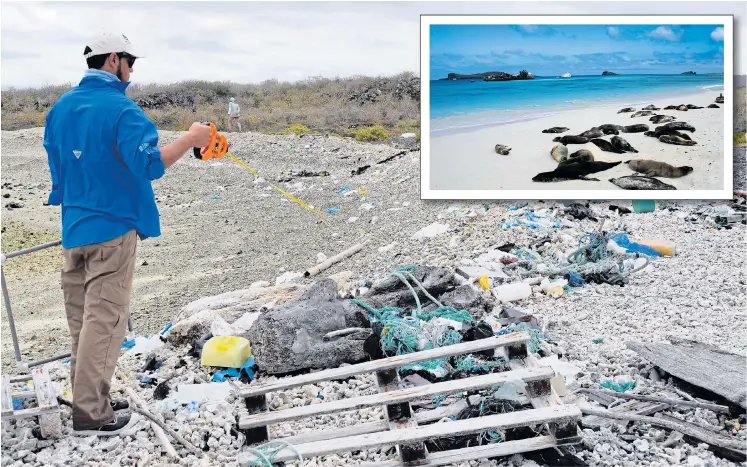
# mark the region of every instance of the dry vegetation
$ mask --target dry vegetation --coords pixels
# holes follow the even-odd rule
[[[321,133],[355,137],[362,141],[372,141],[407,132],[419,132],[420,96],[420,79],[409,72],[392,77],[315,78],[293,83],[271,80],[258,84],[238,84],[226,82],[191,81],[167,85],[140,85],[133,83],[128,89],[128,94],[143,108],[161,130],[185,130],[194,120],[213,121],[220,129],[227,130],[227,110],[229,97],[235,97],[241,106],[241,122],[243,130],[271,133]],[[11,89],[2,92],[2,130],[10,130],[43,126],[46,113],[58,98],[72,86],[49,86],[38,89]]]
[[[741,87],[743,88],[736,89],[735,96],[734,128],[734,146],[747,146],[747,142],[745,138],[745,134],[747,131],[747,88]]]

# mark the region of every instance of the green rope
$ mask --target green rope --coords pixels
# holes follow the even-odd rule
[[[277,454],[284,449],[287,448],[293,451],[298,457],[302,464],[304,461],[303,457],[293,445],[280,439],[278,440],[274,440],[252,448],[246,448],[245,452],[247,452],[255,455],[255,459],[251,460],[249,464],[250,467],[258,466],[265,467],[271,467],[275,464],[274,459]],[[274,444],[280,444],[280,446],[272,447],[270,446]]]

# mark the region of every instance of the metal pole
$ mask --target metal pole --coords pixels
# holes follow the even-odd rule
[[[21,363],[21,354],[16,333],[16,330],[13,316],[6,282],[3,270],[0,263],[0,275],[3,297],[5,305],[9,323],[12,340],[14,348],[16,362]]]
[[[25,366],[29,368],[51,362],[71,357],[71,352],[66,353],[62,354],[56,356],[50,357],[26,364]]]
[[[61,244],[61,240],[57,240],[43,244],[20,250],[4,254],[4,259],[8,259],[26,254],[44,249],[59,245]]]

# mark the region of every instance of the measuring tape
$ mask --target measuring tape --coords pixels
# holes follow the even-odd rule
[[[288,198],[310,211],[320,216],[323,216],[323,214],[302,201],[285,190],[269,182],[267,183]],[[249,171],[258,178],[261,178],[261,175],[256,171],[251,168],[242,161],[235,156],[229,152],[226,152],[227,157],[228,156],[237,163]]]

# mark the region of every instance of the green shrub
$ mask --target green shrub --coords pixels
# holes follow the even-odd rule
[[[745,138],[745,133],[741,132],[735,132],[734,135],[734,146],[736,147],[747,146],[747,141]]]
[[[357,141],[362,141],[366,142],[379,141],[384,140],[389,137],[389,133],[387,131],[383,126],[379,125],[354,129],[353,132],[354,136]]]
[[[296,135],[307,134],[311,133],[311,131],[307,126],[300,124],[293,124],[288,128],[281,133],[286,135],[288,134],[295,133]]]

